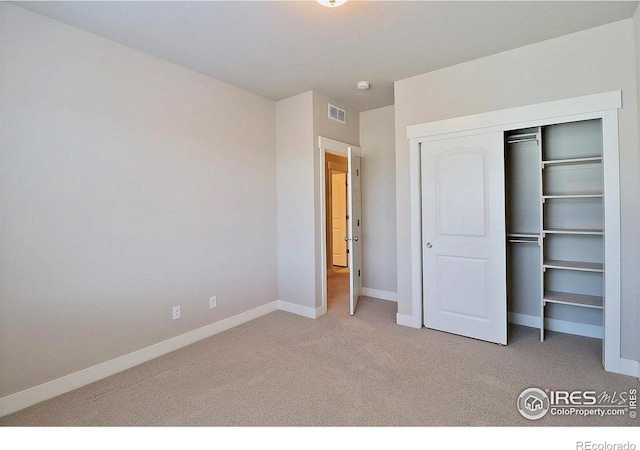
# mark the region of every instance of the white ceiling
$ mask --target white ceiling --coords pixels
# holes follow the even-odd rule
[[[638,5],[638,1],[496,1],[350,1],[338,8],[330,9],[311,1],[293,1],[69,1],[30,1],[14,2],[19,6],[194,70],[276,101],[310,90],[315,90],[350,108],[361,111],[393,104],[393,81],[581,30],[632,17]],[[358,91],[355,86],[359,80],[369,80],[372,87],[367,91]]]

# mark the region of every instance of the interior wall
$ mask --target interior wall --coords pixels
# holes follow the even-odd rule
[[[622,90],[623,108],[619,111],[621,186],[622,291],[621,306],[622,310],[621,339],[623,358],[640,360],[637,313],[640,296],[637,279],[640,268],[640,245],[637,234],[640,187],[640,144],[638,138],[638,105],[636,67],[637,52],[634,48],[634,20],[626,20],[568,35],[396,82],[395,86],[396,118],[396,187],[399,314],[412,316],[411,294],[410,198],[409,181],[409,143],[406,137],[407,126],[466,115],[615,90]]]
[[[320,189],[321,177],[325,177],[325,169],[321,163],[318,142],[319,135],[358,146],[359,115],[315,91],[309,91],[276,103],[276,146],[278,225],[278,299],[313,310],[313,314],[318,314],[322,306],[322,273],[322,218],[321,203],[326,192]],[[328,102],[347,111],[347,123],[343,124],[328,118]]]
[[[637,88],[638,114],[640,117],[640,4],[636,10],[633,20],[634,27],[635,47],[636,74]],[[636,280],[636,291],[638,300],[635,305],[636,328],[636,338],[634,342],[640,343],[640,281]],[[640,223],[640,207],[637,207],[636,214],[635,223]],[[640,236],[636,235],[636,248],[640,250]],[[636,360],[640,360],[640,347],[636,351]],[[640,143],[640,127],[639,125],[638,135],[639,135],[638,139]],[[640,162],[637,168],[639,174],[640,172]],[[640,266],[640,262],[637,262],[638,266]],[[631,312],[631,307],[628,308]],[[632,352],[632,350],[627,351]]]
[[[315,279],[314,192],[314,175],[313,92],[307,92],[276,103],[276,148],[277,184],[277,225],[278,299],[314,309],[316,277]]]
[[[1,160],[0,233],[0,398],[123,355],[276,300],[276,219],[275,108],[274,102],[3,2],[0,6],[0,156]],[[183,318],[172,321],[172,306],[181,305]],[[209,310],[209,296],[217,295],[217,308]]]
[[[363,248],[363,287],[393,293],[397,293],[397,278],[396,274],[397,256],[396,240],[395,151],[395,120],[394,105],[360,113],[360,141],[363,153],[362,166],[363,179],[362,230],[364,243]]]
[[[636,76],[638,88],[638,92],[640,93],[640,4],[635,13],[633,18],[634,30],[634,36],[636,63]],[[639,96],[639,106],[640,104],[640,94]],[[640,111],[640,105],[639,108]]]

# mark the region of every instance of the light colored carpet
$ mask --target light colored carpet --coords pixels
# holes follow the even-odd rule
[[[0,425],[9,426],[482,426],[638,426],[640,418],[614,417],[547,416],[537,421],[528,421],[516,409],[517,396],[527,387],[570,390],[623,391],[639,387],[638,379],[604,372],[600,364],[601,342],[597,340],[550,332],[544,344],[539,342],[537,329],[510,327],[509,346],[501,346],[427,329],[418,330],[395,325],[396,303],[362,297],[355,316],[348,315],[346,272],[330,276],[328,314],[316,320],[278,311],[108,378],[0,419]]]

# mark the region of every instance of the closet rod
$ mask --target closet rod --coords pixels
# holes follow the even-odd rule
[[[513,139],[532,137],[537,137],[538,133],[537,130],[536,132],[532,132],[516,134],[512,134],[507,137],[509,138],[515,138]]]
[[[517,233],[507,234],[507,243],[531,243],[535,244],[540,245],[540,236],[536,235],[524,234]]]
[[[538,131],[532,132],[508,135],[506,140],[507,144],[526,142],[535,140],[536,142],[539,138],[539,133]]]
[[[507,144],[511,144],[525,142],[536,141],[538,140],[537,136],[532,136],[534,137],[526,137],[520,138],[516,137],[507,139]]]
[[[512,239],[508,239],[507,243],[521,243],[534,244],[539,245],[539,244],[538,240],[528,240]]]

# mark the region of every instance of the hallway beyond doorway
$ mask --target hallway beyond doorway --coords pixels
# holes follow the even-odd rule
[[[349,293],[350,285],[349,274],[350,272],[348,267],[333,266],[333,271],[328,274],[327,279],[327,311],[349,314]]]

